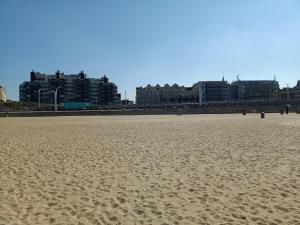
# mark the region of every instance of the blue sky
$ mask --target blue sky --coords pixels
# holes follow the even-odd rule
[[[105,0],[53,0],[49,1],[31,0],[0,0],[0,84],[6,87],[10,99],[18,99],[18,85],[25,80],[29,80],[29,72],[33,70],[52,74],[58,69],[67,74],[83,70],[91,77],[100,77],[105,74],[118,85],[122,98],[126,89],[128,97],[134,100],[136,87],[148,84],[166,83],[190,86],[198,80],[221,80],[224,72],[225,79],[231,82],[239,75],[241,79],[273,79],[275,74],[281,86],[294,86],[300,77],[300,0],[253,0],[249,1],[235,0]]]

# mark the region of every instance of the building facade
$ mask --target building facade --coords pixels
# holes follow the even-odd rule
[[[279,99],[280,91],[278,82],[275,80],[257,80],[243,81],[239,80],[229,83],[223,79],[222,81],[200,81],[196,83],[191,87],[186,87],[175,84],[171,86],[167,84],[163,86],[156,85],[156,86],[147,85],[146,87],[140,87],[136,88],[136,101],[137,105],[155,105],[189,103],[212,103],[232,101],[273,101]],[[289,90],[289,98],[294,99],[300,98],[300,82],[299,80],[297,86]],[[284,93],[280,95],[284,97]]]
[[[7,97],[5,88],[1,86],[0,87],[0,101],[5,102],[7,101]]]
[[[136,87],[136,104],[141,106],[154,105],[179,104],[198,103],[200,98],[202,102],[215,102],[226,101],[230,99],[230,86],[227,81],[221,80],[223,81],[202,81],[195,83],[192,87],[188,87],[180,86],[176,83],[171,86],[168,84],[161,86],[157,84],[156,86],[147,85],[146,87]]]
[[[40,97],[41,103],[46,103],[50,104],[54,103],[54,92],[58,87],[57,100],[58,103],[71,102],[86,102],[91,103],[97,105],[108,105],[117,104],[121,101],[121,96],[118,92],[117,86],[113,82],[109,82],[109,80],[105,75],[100,79],[91,78],[87,78],[87,75],[82,71],[78,74],[74,74],[66,75],[58,71],[53,75],[48,75],[37,72],[32,71],[30,74],[30,81],[26,81],[22,83],[19,87],[19,96],[21,102],[38,102]]]
[[[161,86],[157,84],[156,86],[152,86],[149,84],[145,87],[137,87],[136,90],[136,104],[139,105],[146,105],[144,106],[151,105],[172,104],[181,103],[191,101],[196,101],[196,99],[191,97],[196,94],[197,91],[195,89],[195,94],[192,93],[192,88],[188,88],[175,84],[171,86],[168,84],[163,85],[165,86]]]
[[[272,101],[278,99],[279,91],[279,85],[277,81],[273,80],[256,80],[244,81],[238,80],[236,81],[231,83],[230,88],[230,89],[231,100],[254,101]]]
[[[280,99],[283,100],[300,100],[300,80],[298,80],[297,85],[292,88],[286,87],[280,90]]]
[[[202,102],[225,102],[229,100],[230,100],[230,85],[226,80],[225,82],[224,79],[221,81],[201,81],[197,83],[197,85],[200,89],[199,90],[200,94],[200,98],[202,98]]]

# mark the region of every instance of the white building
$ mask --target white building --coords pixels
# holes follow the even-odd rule
[[[136,90],[136,101],[137,105],[145,105],[145,106],[165,104],[190,103],[193,103],[198,102],[198,86],[196,85],[191,86],[193,87],[188,87],[180,86],[176,83],[171,86],[168,84],[163,85],[165,86],[161,86],[157,84],[156,86],[152,86],[148,84],[146,87],[137,87]]]

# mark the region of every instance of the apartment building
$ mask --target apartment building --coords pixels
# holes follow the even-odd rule
[[[19,87],[19,96],[21,102],[38,102],[40,98],[41,103],[54,103],[54,93],[57,89],[57,103],[72,102],[86,102],[98,105],[109,105],[116,104],[120,103],[121,96],[118,92],[118,87],[105,76],[99,79],[93,78],[88,78],[86,74],[82,70],[80,73],[76,74],[65,75],[59,71],[52,75],[48,75],[37,72],[32,71],[30,74],[30,81],[24,81]]]

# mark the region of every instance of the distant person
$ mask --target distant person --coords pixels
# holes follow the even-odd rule
[[[285,108],[286,114],[290,113],[289,112],[289,105],[286,105]]]

